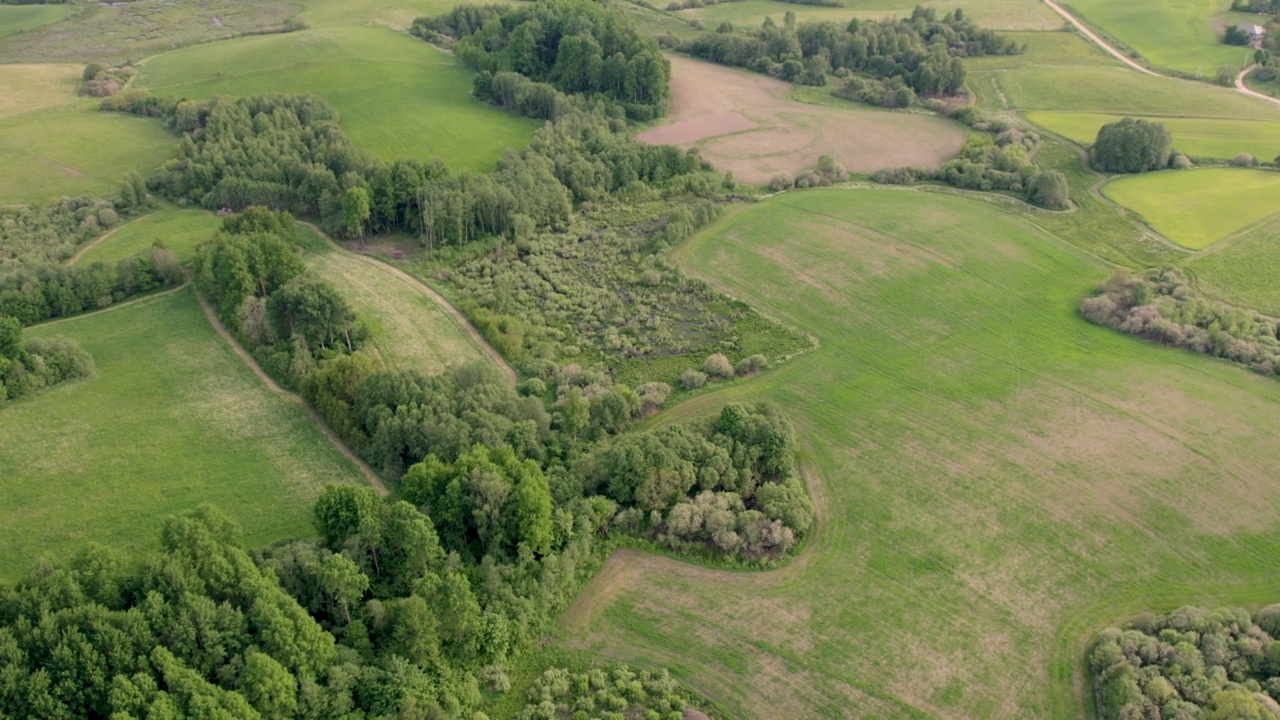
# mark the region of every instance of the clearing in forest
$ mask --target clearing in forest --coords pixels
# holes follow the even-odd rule
[[[964,140],[961,126],[938,117],[858,107],[850,103],[840,108],[808,104],[789,99],[790,84],[764,75],[671,54],[673,104],[665,122],[636,136],[643,142],[695,147],[721,171],[732,171],[739,182],[764,183],[780,173],[796,174],[812,167],[820,155],[829,154],[851,171],[866,172],[897,166],[936,167],[955,154]]]
[[[121,259],[133,255],[150,247],[158,240],[175,253],[180,261],[186,263],[194,258],[196,245],[209,237],[221,224],[221,219],[206,210],[165,207],[119,227],[97,242],[87,247],[75,260],[76,264],[87,265],[100,261],[113,265]]]
[[[1094,630],[1153,607],[1275,601],[1274,557],[1280,552],[1280,512],[1274,468],[1280,460],[1274,417],[1280,410],[1280,383],[1229,364],[1147,343],[1085,322],[1076,312],[1080,297],[1113,269],[988,204],[957,196],[912,191],[828,189],[783,194],[747,208],[692,239],[677,252],[680,266],[760,309],[819,337],[822,348],[754,380],[695,398],[665,415],[671,421],[714,412],[725,402],[767,399],[782,406],[796,427],[822,523],[800,557],[780,570],[763,573],[719,571],[654,555],[626,552],[614,557],[560,623],[566,643],[626,661],[666,665],[740,717],[902,717],[1063,718],[1088,716],[1079,659]]]
[[[1208,168],[1195,170],[1167,171],[1118,178],[1107,183],[1101,190],[1108,198],[1138,213],[1155,229],[1177,244],[1192,249],[1201,249],[1279,212],[1275,199],[1280,196],[1280,173],[1238,168]]]
[[[360,474],[325,438],[300,407],[270,392],[216,335],[201,312],[189,287],[95,314],[26,330],[28,336],[66,335],[80,344],[95,360],[93,377],[72,381],[8,404],[0,414],[0,437],[4,438],[0,475],[5,501],[5,522],[0,525],[0,577],[12,578],[27,570],[38,556],[63,557],[91,540],[132,552],[152,547],[166,517],[205,501],[216,505],[242,525],[247,546],[258,546],[280,538],[312,536],[311,506],[324,484],[359,480]]]
[[[408,157],[423,160],[438,157],[453,171],[490,171],[504,151],[524,148],[538,124],[477,101],[471,95],[473,73],[448,55],[418,39],[385,27],[344,27],[238,39],[186,48],[154,57],[143,64],[134,85],[159,95],[205,99],[219,94],[244,96],[272,92],[315,95],[325,98],[338,112],[342,128],[357,146],[385,161]]]

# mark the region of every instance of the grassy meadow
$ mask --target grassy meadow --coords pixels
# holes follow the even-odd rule
[[[880,19],[909,16],[916,5],[933,6],[942,14],[958,6],[953,2],[920,2],[916,0],[846,0],[844,7],[824,7],[782,2],[775,0],[742,0],[676,12],[679,17],[700,19],[710,30],[726,19],[737,25],[758,27],[767,15],[779,22],[788,11],[795,13],[798,21],[832,21],[845,23],[852,17]],[[985,0],[981,3],[962,6],[964,11],[984,27],[1008,31],[1051,30],[1062,26],[1062,20],[1045,5],[1034,0]],[[655,2],[656,7],[665,8],[667,2]]]
[[[240,39],[182,49],[150,59],[141,68],[135,84],[158,94],[203,99],[219,94],[246,95],[268,92],[317,94],[325,98],[338,110],[342,127],[355,144],[381,159],[439,157],[453,170],[489,171],[506,150],[525,146],[537,124],[475,101],[470,95],[472,72],[444,53],[404,33],[381,27],[346,27]]]
[[[1257,21],[1257,17],[1246,13],[1230,12],[1231,0],[1200,0],[1194,3],[1183,0],[1151,0],[1139,3],[1108,0],[1071,0],[1066,6],[1070,11],[1142,55],[1150,64],[1199,77],[1213,78],[1220,67],[1227,66],[1240,69],[1249,63],[1244,58],[1252,56],[1252,49],[1228,46],[1221,42],[1222,28],[1228,24]]]
[[[665,665],[740,717],[1087,717],[1080,655],[1095,631],[1148,608],[1167,610],[1183,604],[1266,603],[1280,596],[1273,563],[1280,546],[1280,504],[1274,500],[1276,447],[1272,418],[1280,408],[1280,384],[1226,363],[1152,345],[1087,323],[1075,313],[1080,297],[1112,270],[1094,258],[988,206],[961,197],[892,190],[820,190],[779,196],[731,215],[680,248],[677,260],[690,272],[821,339],[822,349],[748,383],[696,398],[667,412],[668,421],[709,413],[726,401],[768,399],[782,406],[796,425],[822,523],[799,559],[767,574],[720,571],[631,551],[615,556],[561,621],[562,642],[612,658]]]
[[[30,336],[65,335],[80,343],[95,359],[94,377],[65,384],[9,404],[0,413],[0,436],[5,439],[0,465],[5,500],[5,522],[0,525],[0,577],[11,578],[23,572],[40,554],[58,558],[92,540],[133,552],[153,546],[165,516],[211,501],[241,524],[250,547],[288,536],[311,536],[310,506],[324,484],[358,480],[360,476],[295,404],[270,392],[216,335],[197,306],[190,288],[98,313],[30,329]]]
[[[1192,249],[1205,248],[1235,232],[1242,230],[1280,211],[1274,200],[1280,196],[1280,173],[1236,168],[1209,168],[1203,169],[1151,173],[1117,178],[1103,186],[1102,191],[1106,197],[1138,213],[1155,229],[1177,244]]]
[[[87,265],[100,261],[113,265],[121,259],[151,247],[159,239],[185,263],[193,259],[196,245],[210,236],[221,225],[221,219],[206,210],[166,207],[122,225],[102,240],[86,249],[76,260],[77,264]]]
[[[69,15],[70,7],[66,5],[0,5],[0,38],[24,32],[63,20]]]
[[[1261,225],[1185,262],[1182,266],[1194,272],[1199,289],[1211,297],[1242,307],[1253,309],[1274,316],[1280,316],[1280,286],[1275,281],[1280,275],[1280,215]]]
[[[1164,124],[1172,136],[1174,147],[1194,157],[1229,159],[1241,152],[1249,153],[1262,160],[1268,161],[1280,154],[1280,112],[1276,112],[1276,121],[1242,120],[1215,118],[1153,117],[1144,118]],[[1124,115],[1063,112],[1030,112],[1025,115],[1029,121],[1083,145],[1093,144],[1100,126],[1123,119]]]

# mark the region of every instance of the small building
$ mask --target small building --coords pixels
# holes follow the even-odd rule
[[[1250,44],[1256,45],[1266,36],[1266,29],[1256,24],[1246,23],[1242,23],[1237,25],[1238,30],[1248,35]]]

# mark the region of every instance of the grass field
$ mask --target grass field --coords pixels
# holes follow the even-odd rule
[[[1147,0],[1143,2],[1117,2],[1113,0],[1071,0],[1067,7],[1075,14],[1140,53],[1152,65],[1212,79],[1220,66],[1229,66],[1239,69],[1247,65],[1246,56],[1252,58],[1252,49],[1228,46],[1220,42],[1223,25],[1258,21],[1257,15],[1229,12],[1231,0]]]
[[[221,225],[221,219],[208,211],[167,207],[122,225],[107,238],[87,249],[77,260],[78,264],[87,265],[100,261],[113,265],[120,259],[134,254],[152,246],[156,240],[161,240],[170,249],[174,251],[182,262],[188,262],[193,259],[196,245],[210,236]]]
[[[853,17],[881,19],[908,17],[916,5],[935,6],[940,13],[948,12],[958,6],[954,2],[919,2],[915,0],[845,0],[845,7],[834,8],[781,2],[774,0],[744,0],[707,6],[703,8],[678,11],[677,16],[701,19],[710,30],[724,20],[748,27],[758,27],[767,15],[779,22],[788,11],[795,13],[798,21],[835,21],[843,24]],[[1045,5],[1035,0],[986,0],[962,6],[967,14],[983,27],[1001,30],[1051,30],[1062,26],[1062,20]],[[655,2],[658,7],[665,9],[667,2]]]
[[[489,171],[505,150],[524,147],[537,124],[475,101],[470,95],[472,73],[449,56],[404,33],[381,27],[348,27],[241,39],[187,48],[153,58],[143,65],[135,84],[162,95],[179,95],[200,100],[217,94],[248,95],[266,92],[307,93],[323,96],[338,110],[342,127],[358,146],[383,159],[440,157],[453,170]]]
[[[1199,288],[1211,297],[1242,307],[1253,309],[1274,316],[1280,316],[1280,285],[1275,281],[1280,275],[1280,216],[1255,229],[1188,261],[1183,265],[1195,273]]]
[[[241,523],[249,547],[286,536],[311,536],[310,505],[324,484],[359,479],[358,473],[325,439],[304,413],[289,401],[270,393],[218,338],[201,313],[189,288],[104,312],[29,330],[31,336],[60,334],[73,338],[94,356],[96,374],[10,404],[0,410],[0,437],[5,438],[0,456],[0,482],[6,500],[0,514],[0,577],[14,577],[40,556],[60,557],[91,540],[133,551],[153,546],[165,517],[203,502],[212,502]]]
[[[307,265],[321,276],[338,286],[371,330],[373,351],[390,367],[403,370],[414,369],[429,375],[450,367],[485,358],[468,334],[427,295],[417,281],[397,274],[380,262],[348,252],[334,250],[305,226],[299,226],[300,239],[307,248]]]
[[[70,9],[67,5],[0,5],[0,38],[11,35],[21,33],[43,26],[59,22],[67,17]]]
[[[741,717],[1087,718],[1079,657],[1096,630],[1148,608],[1169,609],[1184,604],[1267,603],[1280,596],[1274,560],[1280,550],[1273,418],[1280,409],[1280,384],[1225,363],[1142,342],[1086,323],[1075,313],[1080,296],[1111,270],[1091,257],[981,203],[960,198],[893,190],[824,190],[778,196],[728,217],[681,249],[677,260],[690,272],[821,339],[822,349],[758,379],[678,405],[666,418],[674,420],[715,411],[724,401],[768,399],[782,406],[795,423],[823,523],[800,557],[782,570],[761,574],[718,571],[632,551],[614,558],[561,620],[562,642],[614,658],[665,665]]]
[[[1147,117],[1153,121],[1163,123],[1172,135],[1174,147],[1194,157],[1229,159],[1238,153],[1247,152],[1264,161],[1269,161],[1280,153],[1280,112],[1276,112],[1276,122],[1211,118]],[[1047,112],[1032,112],[1026,114],[1027,120],[1084,145],[1092,144],[1101,125],[1119,120],[1125,116],[1092,113]]]
[[[1209,168],[1187,171],[1169,171],[1122,177],[1108,182],[1102,189],[1103,194],[1112,200],[1140,214],[1151,226],[1177,244],[1193,249],[1204,248],[1233,233],[1246,228],[1280,211],[1274,200],[1280,196],[1280,173],[1258,170],[1227,168]]]

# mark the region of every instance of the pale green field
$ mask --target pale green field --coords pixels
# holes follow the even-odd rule
[[[680,266],[763,311],[819,337],[822,348],[758,378],[674,407],[663,419],[677,420],[716,412],[724,402],[772,400],[795,422],[821,526],[797,560],[768,573],[721,571],[638,552],[615,555],[561,621],[563,643],[617,660],[665,665],[740,718],[1089,718],[1092,701],[1080,659],[1097,631],[1147,610],[1167,611],[1182,605],[1267,604],[1280,596],[1274,561],[1280,551],[1279,447],[1272,432],[1280,409],[1280,383],[1221,361],[1158,346],[1083,321],[1076,312],[1081,297],[1113,268],[984,203],[954,196],[895,190],[816,190],[779,195],[727,217],[677,251]]]
[[[1275,122],[1239,120],[1216,118],[1147,117],[1146,119],[1164,124],[1172,135],[1174,147],[1194,157],[1229,159],[1241,152],[1248,153],[1263,161],[1269,161],[1280,154],[1280,111]],[[1030,112],[1025,115],[1031,122],[1083,145],[1093,144],[1100,126],[1122,119],[1123,115],[1058,112]]]
[[[1194,272],[1199,289],[1211,297],[1236,305],[1274,316],[1280,316],[1280,284],[1276,281],[1280,276],[1280,216],[1255,229],[1193,258],[1182,265]]]
[[[152,58],[142,66],[135,84],[158,94],[203,99],[219,94],[249,95],[267,92],[319,94],[339,111],[341,126],[356,144],[381,159],[439,157],[453,170],[490,171],[505,150],[524,147],[537,124],[475,101],[470,95],[472,72],[442,52],[403,33],[380,27],[350,27],[239,39],[186,48]]]
[[[1068,9],[1140,53],[1153,65],[1211,79],[1222,65],[1241,69],[1251,61],[1252,49],[1228,46],[1220,41],[1223,23],[1257,22],[1257,16],[1230,12],[1231,0],[1144,0],[1140,2],[1118,2],[1114,0],[1071,0]]]
[[[935,6],[940,14],[960,7],[983,27],[1000,30],[1051,30],[1062,26],[1062,19],[1037,0],[984,0],[980,3],[961,4],[952,2],[918,2],[914,0],[845,0],[845,7],[833,8],[781,2],[774,0],[744,0],[707,6],[699,9],[681,10],[674,14],[680,17],[701,19],[710,31],[724,19],[745,27],[758,27],[768,15],[780,23],[788,11],[795,13],[798,21],[813,20],[826,20],[846,23],[853,17],[880,19],[909,16],[916,5]],[[655,2],[656,7],[665,8],[668,0]]]
[[[0,37],[21,33],[46,25],[58,22],[66,18],[70,9],[68,5],[62,4],[55,5],[0,5]]]
[[[1103,194],[1112,200],[1140,214],[1151,226],[1172,241],[1187,248],[1201,249],[1279,212],[1280,206],[1275,202],[1280,195],[1280,172],[1233,168],[1209,168],[1195,170],[1167,171],[1122,177],[1108,182],[1102,189]]]
[[[103,312],[27,330],[31,336],[62,334],[75,340],[95,358],[96,374],[0,407],[0,493],[0,577],[14,577],[28,569],[41,554],[57,559],[93,540],[133,553],[153,547],[165,517],[206,501],[216,505],[242,525],[247,546],[258,546],[284,537],[312,536],[311,506],[324,484],[360,480],[360,474],[325,438],[302,410],[285,398],[272,394],[213,332],[189,288]]]
[[[193,259],[196,245],[210,236],[221,225],[221,220],[212,213],[204,210],[166,207],[121,226],[109,236],[87,249],[77,260],[78,264],[87,265],[100,261],[113,265],[121,259],[151,247],[159,239],[177,255],[180,261],[187,262]]]

